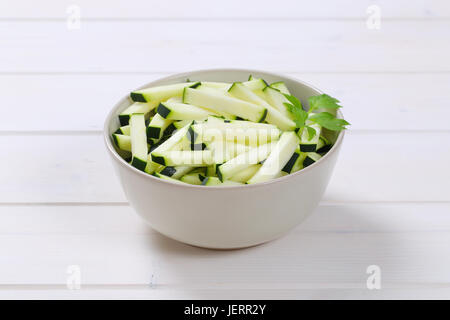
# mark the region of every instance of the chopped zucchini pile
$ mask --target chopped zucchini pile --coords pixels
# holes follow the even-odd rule
[[[234,186],[264,182],[296,172],[318,161],[332,146],[330,142],[324,135],[320,121],[313,120],[317,113],[302,111],[306,116],[303,127],[299,126],[298,116],[299,112],[295,112],[293,103],[298,105],[299,101],[290,95],[288,87],[281,81],[268,85],[264,80],[250,76],[249,81],[232,83],[216,82],[188,82],[148,88],[132,92],[129,97],[134,102],[119,115],[120,126],[112,136],[118,152],[127,162],[138,169],[161,179],[183,184],[210,186]]]

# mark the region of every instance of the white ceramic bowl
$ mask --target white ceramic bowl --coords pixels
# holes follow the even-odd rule
[[[130,165],[117,154],[111,135],[119,126],[118,114],[132,103],[126,95],[110,112],[105,123],[104,134],[107,150],[130,204],[136,211],[152,228],[173,239],[196,246],[219,249],[241,248],[260,244],[277,238],[296,226],[312,213],[317,206],[325,190],[336,162],[343,138],[344,132],[333,138],[335,143],[331,150],[317,162],[293,174],[264,183],[252,185],[225,187],[209,187],[177,184],[159,179],[138,170]],[[247,80],[248,76],[261,77],[268,82],[284,81],[292,94],[299,98],[305,105],[309,96],[320,94],[320,91],[300,81],[277,74],[255,70],[233,69],[215,69],[195,71],[171,76],[143,85],[146,87],[183,82],[188,78],[192,81],[219,81],[230,82]]]

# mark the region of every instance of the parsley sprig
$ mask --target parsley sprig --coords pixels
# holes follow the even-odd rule
[[[297,128],[301,131],[300,136],[305,128],[308,133],[308,139],[311,140],[316,134],[316,130],[305,122],[308,120],[317,123],[323,127],[333,131],[339,131],[344,130],[349,123],[343,119],[339,119],[333,114],[329,112],[322,112],[318,113],[314,112],[320,109],[336,110],[342,107],[339,103],[340,101],[326,94],[322,94],[318,96],[313,96],[308,99],[310,107],[308,111],[304,110],[300,101],[292,95],[284,94],[284,95],[289,102],[284,102],[284,104],[292,115]]]

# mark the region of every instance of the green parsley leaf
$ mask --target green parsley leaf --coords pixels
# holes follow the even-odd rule
[[[311,127],[306,125],[306,120],[311,120],[330,130],[337,131],[345,129],[345,126],[350,124],[345,119],[337,119],[336,116],[329,112],[313,113],[311,112],[320,108],[332,110],[336,110],[342,107],[338,103],[340,101],[326,94],[324,94],[317,96],[313,96],[308,99],[311,108],[307,111],[303,110],[302,104],[295,96],[284,94],[284,95],[289,102],[283,102],[287,109],[293,116],[296,127],[302,130],[306,127],[310,141],[316,134],[316,131]]]
[[[284,95],[286,98],[290,103],[284,102],[284,104],[289,112],[293,115],[293,120],[295,123],[297,128],[303,128],[308,117],[308,112],[304,111],[301,102],[295,97],[291,95],[285,94]]]
[[[316,130],[313,128],[309,126],[304,127],[307,129],[308,135],[308,141],[312,140],[316,134]]]
[[[320,112],[322,113],[312,114],[309,118],[309,120],[311,120],[330,130],[336,131],[340,131],[347,128],[344,127],[349,124],[346,120],[337,118],[332,114],[328,112]]]
[[[310,111],[316,110],[320,108],[330,109],[332,110],[336,110],[342,107],[338,104],[340,101],[326,94],[322,94],[318,96],[313,96],[309,97],[308,101],[310,106]]]
[[[308,113],[301,108],[299,108],[289,103],[284,103],[288,110],[293,116],[294,117],[293,121],[295,122],[297,128],[302,128],[305,124],[305,122],[308,117]]]
[[[296,107],[299,108],[303,109],[302,106],[301,102],[294,96],[287,94],[283,94],[286,98],[287,99],[288,99],[291,104]]]

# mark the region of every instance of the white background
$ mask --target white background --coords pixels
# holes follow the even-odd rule
[[[260,1],[229,0],[225,1],[192,0],[188,1],[134,0],[118,1],[58,0],[3,0],[0,4],[0,90],[1,112],[0,137],[0,298],[388,298],[450,298],[450,2],[445,0],[357,1],[298,1],[294,0]],[[332,179],[323,200],[313,216],[285,237],[264,245],[239,251],[213,251],[191,247],[168,239],[147,228],[129,207],[104,150],[101,133],[104,118],[115,102],[130,90],[154,79],[177,72],[215,67],[245,67],[280,72],[309,82],[342,101],[346,118],[352,123]],[[368,290],[366,269],[370,264],[381,267],[381,290]],[[66,285],[70,264],[81,267],[81,290],[67,290]],[[378,5],[381,10],[381,30],[367,28],[368,5]],[[67,28],[68,7],[76,4],[81,11],[81,29]]]

